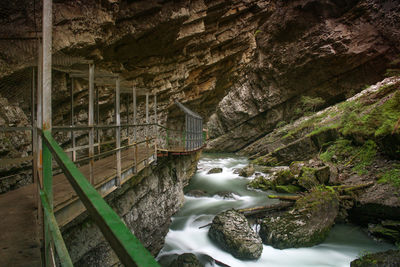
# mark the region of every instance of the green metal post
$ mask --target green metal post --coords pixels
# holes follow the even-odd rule
[[[48,196],[44,191],[40,190],[40,195],[41,201],[43,208],[45,221],[48,226],[49,232],[53,238],[53,240],[61,265],[67,267],[72,267],[73,265],[67,249],[66,247],[60,231],[58,227],[56,219],[55,219],[53,211],[48,202]]]

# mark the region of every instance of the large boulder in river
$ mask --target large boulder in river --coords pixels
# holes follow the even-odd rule
[[[214,168],[213,168],[208,171],[207,174],[209,174],[222,173],[223,171],[223,169],[218,167]]]
[[[390,250],[388,251],[375,253],[367,254],[351,262],[350,266],[353,267],[396,267],[400,266],[400,251],[398,250]]]
[[[252,176],[255,172],[254,166],[251,164],[239,170],[239,175],[243,177],[248,177]]]
[[[258,259],[261,255],[263,248],[261,238],[253,231],[244,215],[241,214],[234,210],[229,210],[217,214],[214,218],[208,233],[209,237],[223,249],[229,252],[238,259]]]
[[[191,253],[185,253],[180,255],[168,266],[173,267],[203,267],[204,265],[197,259],[196,255],[195,255]]]
[[[262,222],[259,233],[264,243],[280,249],[299,247],[309,247],[322,242],[328,234],[334,222],[339,210],[339,202],[337,194],[331,190],[318,187],[313,189],[310,193],[296,201],[294,208],[286,213],[265,218]]]

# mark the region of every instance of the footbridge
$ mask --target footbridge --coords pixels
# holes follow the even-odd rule
[[[151,165],[157,164],[157,158],[172,155],[183,155],[195,153],[203,148],[204,140],[203,122],[201,116],[178,102],[173,103],[181,113],[174,122],[162,124],[158,121],[157,106],[157,93],[133,86],[132,81],[126,80],[121,76],[101,69],[96,70],[93,61],[52,53],[52,43],[51,0],[44,0],[43,9],[43,27],[41,36],[28,37],[0,36],[0,41],[19,40],[36,47],[36,55],[25,70],[24,79],[28,80],[29,88],[23,88],[30,96],[30,125],[1,125],[0,134],[4,137],[16,135],[20,133],[31,137],[30,149],[25,156],[17,158],[4,157],[0,158],[0,167],[5,168],[11,165],[24,162],[31,167],[32,182],[15,190],[11,190],[0,195],[0,211],[2,215],[0,219],[0,257],[3,266],[54,266],[58,264],[65,267],[73,265],[59,229],[86,211],[97,225],[121,261],[126,266],[158,266],[157,262],[103,198],[108,195],[136,177],[140,172]],[[54,91],[58,89],[52,83],[52,74],[55,71],[63,73],[69,81],[69,124],[53,125]],[[112,123],[102,123],[99,95],[99,88],[113,88],[113,102],[114,118]],[[88,97],[86,126],[76,120],[77,114],[74,108],[78,91],[75,86],[87,87]],[[15,89],[6,82],[0,86],[2,94],[13,93]],[[125,105],[125,117],[121,117],[121,103]],[[12,174],[0,179],[9,179]],[[138,104],[140,97],[142,105]]]

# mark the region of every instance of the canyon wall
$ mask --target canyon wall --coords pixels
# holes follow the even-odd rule
[[[172,215],[178,211],[184,202],[183,187],[187,185],[189,180],[196,170],[197,163],[200,156],[200,152],[195,154],[184,156],[171,156],[158,159],[156,164],[145,169],[106,198],[107,201],[110,205],[124,221],[128,227],[149,251],[155,256],[163,246],[165,236],[169,229]],[[62,233],[72,260],[75,266],[113,266],[119,262],[117,257],[103,236],[99,229],[89,217],[85,213],[67,225],[62,229]]]
[[[71,56],[78,56],[94,60],[97,67],[118,73],[138,88],[147,88],[158,94],[161,122],[176,111],[174,101],[179,100],[205,117],[212,141],[209,145],[209,150],[236,151],[267,134],[281,121],[287,122],[302,115],[301,96],[320,97],[325,101],[317,109],[336,103],[356,93],[366,86],[381,80],[389,68],[398,67],[400,33],[399,0],[350,0],[332,1],[300,0],[292,1],[274,0],[266,1],[246,0],[212,1],[203,0],[189,1],[107,1],[82,0],[78,1],[55,1],[54,6],[53,44],[55,53]],[[27,4],[22,0],[9,4],[0,4],[4,14],[0,32],[19,29],[12,34],[22,34],[41,29],[40,5]],[[12,74],[27,67],[35,56],[34,41],[6,42],[2,40],[0,44],[4,49],[0,58],[0,80],[5,81],[13,78]],[[22,97],[14,101],[24,102]],[[0,95],[8,94],[3,90]]]

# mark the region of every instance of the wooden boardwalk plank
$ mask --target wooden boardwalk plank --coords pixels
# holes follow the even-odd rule
[[[53,177],[54,206],[56,211],[57,210],[77,199],[77,196],[66,177],[61,173]],[[116,176],[116,155],[112,155],[94,162],[94,179],[95,187],[98,187]],[[135,165],[134,164],[135,147],[132,147],[122,151],[121,156],[121,160],[122,170],[129,168]],[[145,144],[138,145],[138,156],[137,163],[138,163],[151,156],[154,152],[154,147],[147,150]],[[89,178],[90,169],[88,164],[79,168],[85,177]]]
[[[1,213],[0,220],[0,266],[41,266],[41,258],[39,237],[37,219],[37,213],[35,196],[34,192],[35,188],[34,183],[1,195],[0,196],[0,209]]]

